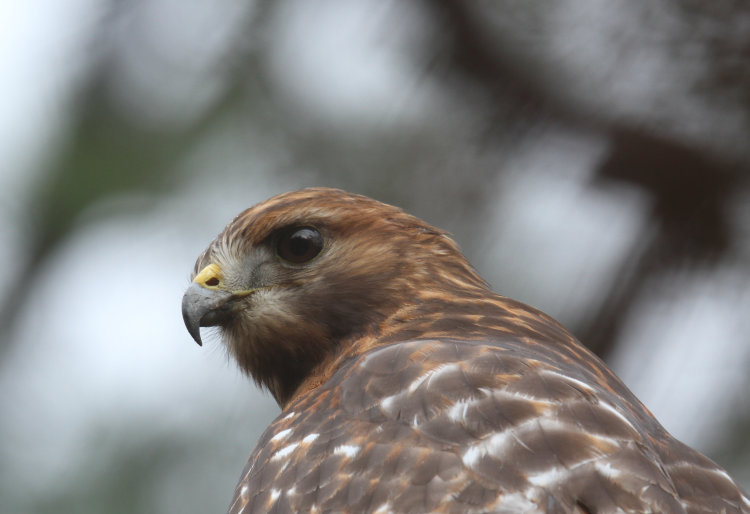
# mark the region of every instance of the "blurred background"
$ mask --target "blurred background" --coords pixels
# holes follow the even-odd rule
[[[423,0],[214,1],[144,0],[31,0],[0,3],[0,261],[5,266],[0,298],[0,506],[2,513],[224,513],[250,448],[279,409],[229,362],[215,334],[199,349],[183,328],[179,305],[196,256],[237,212],[274,194],[310,185],[337,186],[391,203],[450,231],[495,290],[551,313],[608,362],[672,433],[724,465],[746,488],[750,487],[750,108],[750,3],[733,0],[564,0],[559,2]]]

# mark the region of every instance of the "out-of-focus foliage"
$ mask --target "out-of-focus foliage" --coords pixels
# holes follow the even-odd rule
[[[0,301],[0,382],[10,394],[0,402],[0,492],[12,512],[209,512],[224,509],[245,457],[274,411],[238,379],[218,384],[213,377],[233,370],[203,353],[194,358],[178,314],[180,290],[198,252],[233,214],[275,192],[311,185],[339,186],[395,204],[453,232],[472,261],[500,293],[526,301],[554,315],[607,360],[677,436],[699,446],[750,485],[750,404],[746,396],[750,343],[744,312],[750,307],[750,145],[750,6],[731,0],[709,2],[583,0],[547,4],[512,1],[425,0],[414,3],[366,0],[211,2],[81,0],[70,4],[67,20],[47,19],[43,8],[27,17],[43,28],[29,33],[74,32],[78,42],[68,54],[38,37],[35,53],[21,37],[0,56],[10,71],[0,90],[16,117],[0,124],[0,137],[12,142],[15,130],[29,132],[27,145],[3,144],[19,169],[8,169],[0,240],[9,267]],[[31,59],[41,81],[60,83],[42,99],[28,97],[38,89],[14,62]],[[121,430],[118,412],[126,419],[141,411],[149,415]],[[218,371],[199,376],[194,367],[200,358]],[[155,298],[175,306],[153,318]],[[56,105],[34,116],[22,105],[37,106]],[[186,390],[200,382],[193,396],[177,394],[184,380]],[[70,342],[78,343],[72,361],[63,358]],[[129,344],[137,358],[126,358]]]

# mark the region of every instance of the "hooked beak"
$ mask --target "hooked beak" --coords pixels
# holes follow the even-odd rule
[[[214,289],[208,289],[196,282],[192,282],[183,296],[182,305],[182,314],[186,328],[198,345],[202,345],[200,327],[206,327],[218,325],[227,318],[231,311],[230,302],[238,297],[231,292]]]
[[[256,289],[236,291],[228,291],[225,287],[221,268],[217,264],[213,263],[207,266],[195,277],[185,293],[182,302],[182,313],[187,330],[198,345],[202,345],[200,334],[200,327],[216,326],[222,324],[231,316],[235,300],[245,297],[253,293]]]

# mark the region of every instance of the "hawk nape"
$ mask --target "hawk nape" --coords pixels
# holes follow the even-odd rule
[[[229,512],[627,512],[750,513],[750,501],[728,474],[704,456],[674,439],[609,369],[557,322],[535,309],[491,292],[447,234],[392,206],[340,190],[313,188],[276,196],[237,215],[197,260],[192,283],[183,297],[183,315],[190,334],[200,344],[200,326],[219,326],[228,349],[245,372],[272,394],[283,410],[254,448],[235,493]]]

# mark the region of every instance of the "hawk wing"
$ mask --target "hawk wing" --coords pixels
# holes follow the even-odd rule
[[[239,485],[230,512],[534,512],[741,512],[750,514],[750,502],[729,476],[711,461],[672,438],[611,371],[557,322],[532,308],[493,293],[446,233],[392,206],[338,190],[315,188],[280,195],[244,211],[224,229],[197,261],[192,282],[183,298],[183,316],[188,330],[199,344],[201,326],[220,326],[224,341],[242,369],[273,394],[283,411],[265,433],[253,453]]]
[[[750,503],[726,473],[706,458],[671,437],[618,379],[605,378],[612,387],[602,387],[600,373],[609,373],[598,360],[590,370],[537,347],[511,339],[484,342],[436,339],[400,342],[375,349],[344,364],[325,384],[297,399],[268,428],[252,454],[238,486],[230,512],[234,514],[256,512],[585,512],[750,512]]]

